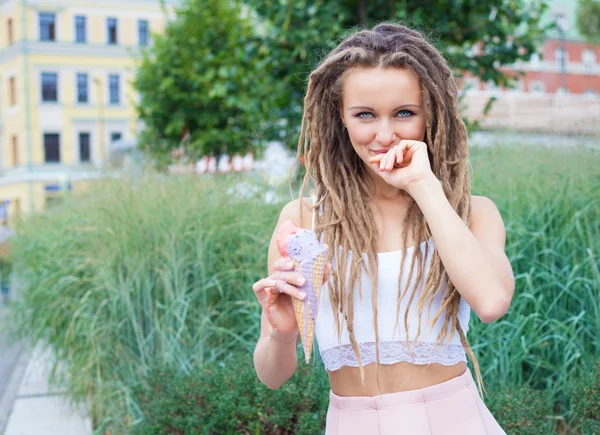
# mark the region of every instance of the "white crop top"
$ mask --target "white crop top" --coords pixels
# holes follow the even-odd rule
[[[424,278],[418,288],[408,313],[408,335],[404,325],[404,317],[410,294],[404,296],[401,303],[397,327],[395,331],[401,251],[378,253],[378,291],[377,297],[379,344],[379,360],[381,364],[393,364],[399,362],[406,362],[422,365],[437,363],[450,366],[467,359],[457,331],[449,341],[450,331],[440,346],[435,343],[444,323],[445,309],[431,329],[428,320],[434,317],[440,306],[446,285],[444,284],[436,294],[429,308],[429,300],[423,310],[419,340],[414,342],[418,326],[418,300],[424,289]],[[335,371],[344,366],[359,367],[358,362],[350,343],[348,330],[342,314],[338,313],[339,322],[341,327],[341,343],[337,335],[333,312],[326,286],[323,286],[320,296],[318,315],[315,326],[315,333],[321,357],[327,371]],[[354,290],[354,330],[363,366],[376,362],[375,335],[373,323],[372,290],[368,276],[363,268],[361,277],[362,287],[362,300],[359,299],[358,289]],[[431,239],[415,247],[408,248],[405,258],[404,275],[401,285],[405,289],[411,260],[415,249],[421,249],[423,253],[424,269],[425,276],[429,273],[434,245]],[[470,315],[470,306],[461,298],[458,319],[466,336]],[[412,290],[417,274],[415,269],[409,289]],[[428,254],[425,258],[425,244],[429,244]],[[407,334],[411,343],[410,350],[406,342]],[[348,262],[352,257],[352,252],[348,252]]]

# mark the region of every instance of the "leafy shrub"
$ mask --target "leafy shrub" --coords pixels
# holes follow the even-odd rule
[[[574,423],[581,434],[600,434],[600,360],[598,360],[592,373],[590,374],[586,373],[578,378],[574,383],[573,387],[570,391],[571,408],[571,412],[574,417]]]
[[[24,223],[13,249],[22,288],[7,323],[20,335],[45,344],[53,351],[55,361],[68,368],[68,377],[60,380],[72,398],[90,403],[95,427],[115,433],[126,432],[129,387],[145,377],[150,367],[172,365],[184,370],[221,360],[234,349],[252,349],[259,334],[260,310],[250,285],[265,274],[268,242],[280,205],[265,204],[264,196],[267,189],[249,175],[226,177],[167,177],[150,173],[138,180],[105,180],[93,186],[84,198],[74,198],[47,214],[33,217]],[[240,192],[239,184],[255,187]]]
[[[321,364],[306,365],[299,354],[298,368],[293,377],[278,390],[270,390],[259,381],[254,370],[252,356],[248,353],[239,353],[219,364],[184,375],[175,369],[162,367],[152,371],[145,382],[134,389],[133,395],[144,419],[134,427],[134,434],[144,435],[163,434],[228,434],[235,433],[258,434],[314,434],[323,432],[327,413],[329,384],[326,373]]]
[[[496,392],[491,393],[489,399],[486,399],[490,410],[500,425],[508,435],[544,435],[553,433],[552,426],[552,421],[549,417],[553,416],[551,403],[546,392],[540,391],[525,385],[518,387],[506,387]]]

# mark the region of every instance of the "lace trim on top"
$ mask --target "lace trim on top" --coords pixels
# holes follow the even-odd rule
[[[438,363],[447,366],[451,366],[463,361],[467,361],[464,349],[461,344],[439,345],[428,342],[419,342],[413,343],[410,349],[405,341],[379,341],[379,359],[381,364],[394,364],[398,362],[407,362],[418,365],[426,365],[432,363]],[[319,351],[327,371],[336,371],[344,366],[359,367],[354,351],[350,345],[342,345]],[[376,353],[375,342],[358,343],[361,358],[362,366],[376,362]]]

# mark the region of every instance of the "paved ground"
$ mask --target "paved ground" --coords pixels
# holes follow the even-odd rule
[[[6,312],[6,308],[0,305],[0,398],[5,390],[15,365],[22,349],[19,345],[10,345],[6,332],[2,326],[2,320]]]
[[[38,347],[31,352],[25,360],[23,373],[18,377],[19,381],[11,411],[5,429],[4,435],[88,435],[92,433],[91,422],[84,407],[77,407],[68,403],[62,390],[49,385],[48,380],[49,369],[48,354]],[[17,365],[21,367],[21,362]]]
[[[5,318],[7,309],[0,299],[0,434],[7,422],[9,412],[16,393],[15,386],[11,384],[12,375],[16,372],[20,357],[25,353],[21,345],[9,344],[8,336],[3,323]]]

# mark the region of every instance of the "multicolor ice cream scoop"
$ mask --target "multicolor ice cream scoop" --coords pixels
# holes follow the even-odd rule
[[[314,341],[315,325],[318,313],[320,290],[323,284],[323,278],[326,259],[327,245],[320,243],[313,231],[299,228],[290,220],[282,223],[279,227],[277,233],[277,245],[281,256],[289,257],[294,265],[294,270],[306,279],[306,283],[298,288],[305,292],[306,296],[304,300],[292,298],[293,308],[295,313],[302,342],[306,362],[309,363]]]

